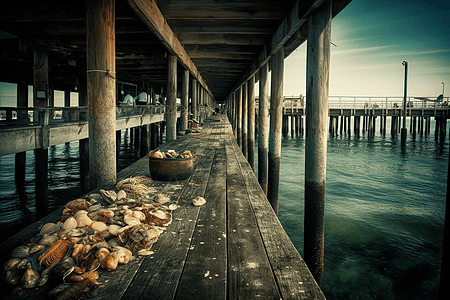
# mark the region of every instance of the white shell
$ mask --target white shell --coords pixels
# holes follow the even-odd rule
[[[108,230],[111,235],[117,235],[119,230],[123,227],[120,226],[115,224],[113,224],[109,226]]]
[[[164,204],[171,201],[170,200],[167,196],[166,196],[162,194],[158,194],[153,197],[153,199],[154,201],[160,204]]]
[[[50,236],[45,237],[40,240],[39,243],[40,244],[46,246],[50,246],[57,242],[59,239],[59,237],[54,235],[50,235]]]
[[[114,212],[112,210],[108,209],[101,209],[99,210],[98,210],[97,214],[101,216],[105,216],[109,218],[115,217],[114,216]]]
[[[164,220],[168,218],[168,216],[165,212],[160,210],[155,210],[157,211],[150,213],[153,215],[162,220]]]
[[[138,255],[145,256],[154,254],[154,251],[143,249],[138,251]]]
[[[141,221],[145,220],[146,216],[145,218],[145,214],[140,211],[133,211],[132,217],[134,217],[140,221]]]
[[[193,200],[193,205],[196,206],[201,206],[205,204],[206,202],[206,201],[203,197],[199,196],[194,199]]]
[[[138,219],[134,217],[129,215],[130,214],[125,214],[124,217],[124,223],[126,223],[128,225],[132,226],[137,225],[141,223]]]
[[[77,222],[74,217],[70,216],[72,217],[70,217],[64,222],[63,229],[69,230],[74,229],[77,227]]]
[[[56,224],[54,223],[47,223],[43,225],[40,231],[41,236],[42,235],[46,233],[52,229]]]
[[[105,223],[97,221],[94,222],[93,221],[90,227],[94,230],[100,233],[108,229],[108,227]]]
[[[81,210],[74,215],[74,217],[77,222],[77,227],[80,228],[86,227],[90,227],[93,221],[87,216],[87,211]]]
[[[170,204],[168,208],[168,209],[172,211],[178,208],[179,207],[175,204]]]
[[[117,199],[127,198],[126,197],[126,192],[124,190],[120,190],[117,194]]]

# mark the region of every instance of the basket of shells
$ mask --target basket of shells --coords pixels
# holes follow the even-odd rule
[[[149,168],[152,178],[156,180],[171,181],[183,180],[189,178],[192,173],[194,168],[195,156],[189,151],[185,151],[180,154],[173,150],[170,150],[163,152],[159,150],[153,150],[149,152]]]

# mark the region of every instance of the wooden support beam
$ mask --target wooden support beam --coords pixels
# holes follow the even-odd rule
[[[169,52],[177,57],[182,65],[191,72],[193,77],[197,79],[201,85],[207,89],[209,93],[211,93],[205,82],[198,71],[196,67],[180,42],[173,32],[157,5],[156,1],[134,0],[126,0],[130,6],[147,26],[161,41]]]
[[[237,143],[240,147],[242,151],[242,87],[240,87],[237,92],[236,104],[237,106]]]
[[[284,64],[284,48],[281,48],[272,59],[271,93],[270,104],[270,122],[269,141],[268,164],[268,188],[267,197],[275,213],[278,214],[278,199],[279,179],[281,155],[282,125],[283,111],[283,99],[284,101],[283,90]]]
[[[255,132],[256,132],[255,128],[256,124],[255,119],[255,90],[254,92],[255,85],[254,76],[249,79],[247,87],[248,91],[248,134],[247,151],[248,155],[247,158],[250,165],[254,172],[255,168],[254,154],[255,152]]]
[[[168,68],[167,91],[167,100],[168,110],[166,114],[167,129],[166,136],[166,140],[169,141],[176,140],[176,123],[177,119],[176,112],[176,107],[177,85],[177,59],[175,55],[168,55]]]
[[[180,130],[186,130],[188,127],[189,102],[189,71],[185,69],[184,71],[183,69],[182,89],[181,94],[181,102],[182,108],[181,106],[180,126]]]
[[[192,87],[191,98],[191,112],[193,116],[193,119],[197,119],[198,117],[197,112],[198,94],[198,83],[197,79],[193,78],[191,83]]]
[[[269,67],[267,63],[260,69],[259,94],[259,113],[258,120],[259,118],[258,140],[258,180],[261,187],[265,194],[267,195],[268,173],[268,156],[269,134],[269,126],[268,122],[269,108],[269,97],[268,93],[269,89],[268,76],[268,71]]]
[[[247,138],[248,134],[248,99],[247,101],[248,95],[247,91],[248,83],[247,81],[242,87],[242,151],[245,157],[248,158]]]
[[[44,113],[39,114],[39,121],[43,126],[40,144],[42,148],[34,150],[35,158],[35,187],[36,209],[36,213],[38,218],[45,216],[49,212],[48,191],[48,130],[43,129],[48,126],[48,120],[42,120]],[[48,54],[45,50],[39,49],[35,49],[34,54],[33,71],[34,71],[33,106],[36,107],[47,107],[49,103],[49,91],[48,66]]]
[[[308,26],[306,93],[308,97],[306,104],[306,118],[305,165],[305,203],[304,226],[304,258],[312,274],[319,284],[323,274],[324,234],[324,215],[326,172],[327,138],[326,126],[328,115],[329,69],[330,63],[331,19],[331,0],[326,0],[320,8],[309,17]]]
[[[87,84],[89,108],[89,116],[90,120],[89,125],[89,167],[91,183],[90,188],[116,183],[116,132],[115,128],[116,120],[116,96],[115,35],[115,0],[94,0],[86,2],[86,15],[87,57]]]

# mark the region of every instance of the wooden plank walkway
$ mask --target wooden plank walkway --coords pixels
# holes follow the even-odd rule
[[[164,144],[159,149],[189,150],[197,156],[194,172],[188,180],[174,182],[153,181],[148,187],[155,193],[163,193],[180,206],[173,213],[173,222],[152,247],[154,254],[146,257],[137,257],[125,265],[121,265],[113,272],[102,271],[99,280],[100,286],[92,292],[83,294],[82,298],[91,299],[268,299],[325,299],[301,257],[283,229],[258,183],[254,173],[233,138],[230,124],[223,114],[205,120],[202,132],[181,137],[176,141]],[[35,234],[39,224],[60,219],[62,208],[1,244],[1,258],[8,259],[13,248],[24,243]],[[0,299],[45,299],[50,287],[43,286],[37,289],[25,290],[19,295],[14,297],[4,292],[11,289],[1,289]],[[148,158],[143,158],[118,174],[118,180],[132,176],[149,175]],[[208,201],[201,207],[192,206],[192,199],[201,195]]]

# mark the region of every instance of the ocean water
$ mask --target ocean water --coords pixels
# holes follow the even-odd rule
[[[325,264],[321,287],[328,299],[438,299],[443,232],[449,147],[448,139],[443,145],[435,142],[433,130],[431,135],[419,137],[414,142],[410,133],[405,151],[400,148],[400,136],[393,138],[389,135],[381,136],[377,127],[375,138],[348,136],[328,137],[328,143],[325,218]],[[283,138],[282,151],[279,201],[279,219],[298,250],[303,256],[304,180],[304,137]],[[0,156],[0,237],[2,241],[35,220],[34,197],[34,151],[27,151],[26,186],[24,191],[17,190],[14,184],[14,155]],[[50,208],[55,209],[68,199],[80,196],[78,178],[78,141],[54,146],[49,149],[49,164]],[[137,160],[130,144],[128,131],[123,131],[118,169],[122,169]]]
[[[442,146],[435,141],[433,129],[428,137],[417,135],[415,142],[408,134],[407,145],[402,152],[400,145],[400,135],[392,140],[390,134],[383,138],[378,129],[375,138],[338,136],[328,138],[327,169],[325,208],[325,235],[324,274],[321,281],[321,288],[328,299],[438,299],[442,250],[449,148],[448,138]],[[299,252],[303,255],[304,181],[304,154],[305,138],[283,138],[279,196],[279,219]]]

